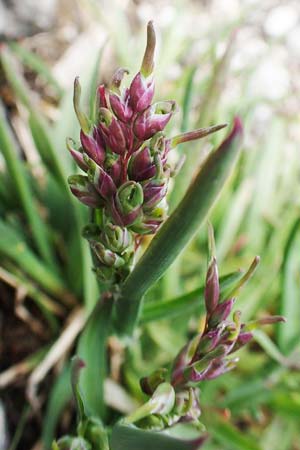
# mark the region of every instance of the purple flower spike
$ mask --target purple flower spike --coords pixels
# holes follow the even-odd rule
[[[220,292],[218,273],[218,269],[216,259],[217,258],[213,257],[208,269],[206,279],[205,292],[204,297],[205,295],[205,303],[207,312],[209,316],[211,315],[217,306],[219,298]]]
[[[103,147],[91,136],[86,134],[81,130],[80,135],[81,142],[84,150],[87,155],[97,164],[101,166],[102,166],[103,163],[105,158],[105,151]]]
[[[169,121],[176,107],[176,103],[173,101],[165,101],[156,103],[149,107],[143,112],[138,115],[134,123],[134,132],[137,138],[141,140],[146,140],[150,138],[158,132],[163,130]]]
[[[154,94],[154,81],[151,75],[146,78],[139,72],[134,78],[130,86],[130,101],[131,105],[135,112],[141,112],[148,108],[152,101]]]
[[[73,193],[84,203],[92,208],[100,209],[101,221],[97,222],[97,232],[93,240],[104,245],[104,251],[97,244],[97,252],[103,256],[99,267],[95,267],[96,275],[112,284],[125,280],[133,267],[134,245],[138,246],[142,235],[155,234],[167,217],[168,207],[166,196],[169,179],[174,176],[178,167],[168,163],[168,153],[178,144],[200,138],[220,129],[223,125],[200,129],[178,135],[170,139],[166,137],[163,131],[176,109],[176,101],[160,101],[153,104],[155,85],[153,72],[156,38],[153,22],[147,24],[147,43],[140,69],[133,77],[130,83],[123,88],[123,78],[129,71],[123,68],[117,69],[108,88],[103,84],[97,87],[92,117],[88,117],[81,105],[81,88],[78,77],[74,83],[74,94],[73,99],[74,107],[81,129],[80,135],[81,147],[77,148],[69,141],[67,145],[72,157],[79,168],[86,172],[87,176],[79,179],[71,179],[70,185]],[[119,271],[116,264],[110,265],[112,255],[108,252],[104,254],[107,250],[114,252],[106,239],[110,229],[107,224],[120,227],[130,233],[132,243],[128,245],[124,251],[116,251],[117,256],[124,259],[125,263]],[[234,136],[238,127],[237,123],[233,134]]]

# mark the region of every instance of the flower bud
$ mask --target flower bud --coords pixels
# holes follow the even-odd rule
[[[145,110],[151,103],[153,98],[154,92],[154,81],[152,76],[154,64],[154,56],[156,41],[155,31],[153,26],[153,22],[149,20],[147,27],[147,43],[141,67],[140,72],[137,73],[132,82],[130,88],[130,99],[131,105],[135,112],[140,112]]]
[[[263,318],[258,319],[254,321],[249,322],[246,327],[248,331],[249,330],[253,330],[262,325],[269,325],[281,322],[286,322],[286,318],[283,316],[276,315],[272,316],[268,316]]]
[[[166,414],[170,413],[174,406],[175,402],[175,392],[170,383],[164,382],[159,385],[154,392],[150,401],[153,408],[152,409],[151,413],[154,414],[166,415]]]
[[[97,94],[98,104],[100,108],[106,108],[107,110],[108,106],[106,96],[106,90],[104,85],[100,85],[97,89]]]
[[[81,128],[85,133],[89,133],[90,127],[90,122],[88,118],[84,112],[82,110],[80,106],[81,88],[79,81],[79,77],[76,77],[74,81],[74,82],[73,103],[75,112]]]
[[[98,165],[94,161],[90,159],[86,158],[86,161],[89,167],[88,173],[88,177],[90,181],[94,186],[103,199],[108,199],[112,197],[116,191],[116,187],[111,177]]]
[[[143,203],[143,191],[141,185],[133,181],[128,181],[121,186],[116,193],[114,201],[111,206],[111,210],[112,216],[115,221],[117,225],[124,226],[129,226],[133,224],[141,214],[141,207]]]
[[[251,341],[253,337],[253,334],[249,331],[244,331],[240,332],[232,349],[229,353],[233,353],[237,351],[241,348],[243,347]]]
[[[233,322],[228,323],[225,328],[223,333],[222,336],[221,342],[226,346],[228,354],[230,352],[239,336],[241,328],[241,312],[239,311],[235,311],[233,315]]]
[[[151,74],[149,77],[144,77],[139,71],[134,78],[130,86],[130,102],[132,109],[136,112],[141,112],[150,106],[154,95],[154,80]]]
[[[149,107],[143,112],[138,115],[134,123],[134,128],[133,126],[134,133],[138,139],[144,141],[150,138],[158,132],[163,130],[169,121],[176,107],[176,103],[173,101],[158,102]]]
[[[120,91],[120,87],[125,74],[128,75],[129,73],[129,71],[127,69],[123,68],[118,68],[113,75],[110,88],[112,92],[118,93],[119,95]]]
[[[103,241],[109,249],[113,251],[113,252],[122,253],[129,247],[133,244],[133,239],[131,233],[125,228],[115,225],[108,223],[105,227],[103,234]]]
[[[191,365],[184,369],[183,374],[185,380],[192,384],[201,381],[205,378],[205,374],[207,370],[211,367],[215,360],[222,358],[227,354],[227,350],[226,346],[220,345],[202,358]]]
[[[204,335],[202,337],[197,348],[196,353],[197,357],[203,356],[204,354],[208,353],[214,349],[219,342],[220,341],[221,329],[214,329],[209,331]]]
[[[162,220],[160,219],[149,219],[144,216],[143,219],[131,226],[131,230],[138,234],[142,235],[146,235],[155,234],[162,222]]]
[[[112,151],[118,154],[124,153],[127,149],[127,131],[124,124],[116,119],[108,109],[104,108],[100,108],[99,113],[99,126],[103,133],[104,137],[106,143]]]
[[[150,150],[147,146],[134,153],[131,157],[128,168],[129,176],[131,180],[137,181],[141,181],[146,180],[153,177],[156,172],[156,168],[152,158]]]
[[[73,175],[68,178],[68,182],[72,193],[84,204],[91,207],[96,208],[104,205],[101,199],[93,185],[89,181],[87,177],[83,175]]]
[[[219,282],[217,262],[215,257],[213,257],[210,264],[207,272],[205,290],[204,296],[205,298],[205,302],[207,313],[210,316],[217,306],[219,298],[220,293]]]
[[[218,304],[217,306],[212,313],[212,314],[209,319],[208,324],[209,328],[212,328],[216,326],[227,319],[232,309],[235,302],[235,299],[232,298],[227,300],[222,303]]]
[[[152,209],[160,203],[165,197],[167,193],[168,184],[168,180],[164,180],[160,181],[155,179],[147,182],[143,185],[144,199],[143,207],[144,211],[148,211]]]
[[[121,257],[116,253],[108,249],[106,249],[104,245],[99,242],[93,241],[91,241],[90,244],[92,249],[98,258],[101,263],[107,266],[117,268],[122,267],[125,263],[124,259]]]
[[[97,164],[101,166],[102,166],[103,163],[105,159],[105,149],[101,146],[99,142],[91,136],[86,134],[81,130],[80,135],[81,143],[85,153]]]
[[[191,363],[196,353],[197,348],[201,338],[201,334],[197,334],[194,338],[189,341],[180,351],[176,357],[173,364],[172,371],[172,383],[175,384],[178,382],[176,380],[182,376],[183,369]]]
[[[66,143],[66,145],[71,155],[76,163],[82,170],[86,172],[88,170],[88,166],[84,160],[84,156],[82,152],[74,149],[73,147],[74,143],[74,142],[71,138],[67,138]]]
[[[171,148],[175,148],[178,145],[187,142],[200,139],[221,129],[227,126],[227,124],[220,124],[222,125],[217,125],[205,128],[202,128],[188,132],[183,133],[174,137],[170,139],[170,144]]]
[[[113,180],[116,186],[119,186],[121,181],[122,167],[120,160],[121,159],[117,159],[107,170],[107,171]]]
[[[168,210],[168,204],[166,198],[164,197],[160,202],[151,209],[146,209],[144,212],[144,216],[145,220],[156,220],[161,222],[165,220],[167,216]]]
[[[230,371],[236,367],[236,363],[237,363],[239,359],[237,358],[233,358],[235,359],[227,360],[220,360],[214,361],[209,369],[205,374],[205,380],[211,380],[216,378]]]
[[[146,77],[150,75],[153,71],[154,63],[154,55],[156,43],[156,37],[154,28],[153,23],[153,21],[149,21],[147,25],[147,43],[142,63],[141,68],[141,73]]]
[[[112,110],[118,119],[125,123],[129,121],[133,115],[133,111],[130,105],[130,96],[129,89],[125,89],[122,93],[120,90],[120,86],[124,75],[129,73],[128,69],[119,68],[113,76],[111,85],[111,89],[109,95],[109,100],[110,106]]]
[[[198,419],[201,415],[201,411],[198,396],[199,398],[199,392],[197,392],[197,389],[187,388],[176,393],[176,402],[174,410],[175,410],[175,413],[182,417],[184,421],[193,421]]]
[[[130,90],[126,89],[123,95],[118,95],[114,93],[110,93],[109,96],[110,105],[112,110],[118,119],[125,123],[127,123],[131,118],[133,114],[133,111],[129,103],[129,91]]]
[[[150,415],[154,414],[165,415],[170,413],[174,407],[175,403],[175,393],[174,389],[171,384],[164,382],[159,384],[149,401],[143,405],[135,411],[125,419],[126,423],[133,423],[138,421]]]

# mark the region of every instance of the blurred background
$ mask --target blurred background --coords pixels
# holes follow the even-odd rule
[[[86,110],[93,108],[92,98],[98,83],[108,83],[113,72],[120,66],[129,69],[131,76],[138,70],[145,43],[145,28],[148,20],[154,19],[158,40],[156,59],[156,99],[176,99],[181,108],[167,128],[170,133],[232,121],[233,115],[240,114],[246,127],[243,152],[237,167],[210,216],[216,235],[218,260],[221,274],[248,267],[255,255],[261,255],[261,263],[255,275],[240,295],[238,306],[245,320],[271,313],[286,315],[288,323],[256,332],[254,344],[241,351],[238,369],[214,381],[203,383],[201,389],[203,419],[212,436],[205,447],[209,450],[300,450],[300,146],[300,5],[298,0],[173,0],[99,0],[0,0],[0,334],[0,449],[49,449],[54,436],[73,429],[75,416],[71,398],[68,361],[87,315],[97,300],[97,287],[92,273],[88,246],[80,236],[81,227],[87,220],[87,210],[71,197],[65,180],[75,169],[64,144],[67,136],[79,140],[79,130],[72,103],[74,77],[80,75]],[[105,385],[108,408],[106,421],[110,425],[142,399],[138,383],[140,377],[171,360],[185,341],[198,327],[200,314],[195,301],[166,319],[155,321],[145,315],[144,322],[126,355],[115,338],[109,341],[109,377]],[[146,304],[182,296],[203,285],[206,269],[207,231],[204,225],[190,246],[176,261],[158,285],[147,295]],[[180,148],[174,158],[186,153],[185,164],[169,192],[170,211],[176,206],[186,189],[196,168],[211,149],[227,134],[223,130],[210,138]]]

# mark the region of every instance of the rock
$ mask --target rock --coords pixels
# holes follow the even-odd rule
[[[16,39],[32,35],[38,32],[46,30],[50,28],[54,25],[56,19],[58,0],[0,0],[0,40]]]

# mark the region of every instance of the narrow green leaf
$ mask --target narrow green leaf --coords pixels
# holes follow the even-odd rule
[[[159,432],[142,430],[132,425],[126,425],[119,423],[113,427],[110,443],[112,450],[154,450],[152,449],[161,450],[196,450],[201,447],[203,441],[198,431],[197,435],[193,434],[192,436],[184,430],[181,430],[181,438],[171,436],[168,432]]]
[[[66,366],[56,379],[50,391],[45,415],[43,419],[42,440],[45,450],[50,450],[52,442],[55,437],[55,431],[59,420],[63,410],[66,405],[72,397],[72,392],[70,380],[70,367]]]
[[[42,159],[46,166],[54,174],[58,181],[68,189],[66,181],[67,174],[64,171],[62,161],[59,157],[59,153],[55,150],[48,132],[50,125],[45,123],[45,121],[42,116],[37,110],[32,99],[33,96],[26,83],[21,77],[17,70],[16,62],[8,48],[5,48],[1,50],[0,56],[2,65],[7,79],[14,91],[17,97],[28,110],[30,114],[29,123],[34,141]]]
[[[70,296],[60,278],[52,271],[40,260],[36,257],[28,247],[26,243],[12,227],[0,220],[0,236],[4,237],[6,238],[0,239],[0,253],[5,256],[9,257],[13,261],[18,264],[21,269],[50,293],[58,297],[64,297],[69,298]]]
[[[15,189],[29,224],[36,247],[40,254],[48,264],[56,270],[57,266],[55,260],[52,249],[49,242],[49,234],[45,225],[41,218],[40,214],[36,205],[33,200],[33,194],[27,180],[24,168],[18,156],[18,153],[4,113],[4,108],[0,102],[0,148],[5,159],[8,171],[14,184]]]
[[[208,156],[181,202],[154,238],[133,271],[125,281],[122,287],[116,306],[116,327],[119,332],[126,334],[131,334],[136,323],[142,299],[147,290],[159,279],[193,237],[210,210],[231,172],[240,149],[242,130],[240,123],[236,120],[234,128],[230,135],[221,145],[218,149]]]
[[[171,299],[147,303],[144,304],[141,314],[140,323],[144,324],[155,320],[168,319],[180,316],[186,314],[196,313],[200,315],[205,312],[205,306],[203,301],[204,289],[204,284],[198,288],[188,293]],[[220,278],[220,283],[221,293],[230,287],[242,277],[242,272],[235,272]]]
[[[278,363],[284,365],[287,363],[286,359],[274,343],[264,331],[260,330],[253,330],[254,339],[255,339],[257,343],[261,346],[268,356]]]
[[[29,405],[25,405],[20,415],[19,421],[15,430],[9,446],[7,450],[16,450],[18,447],[22,438],[24,431],[26,428],[26,424],[29,418],[31,409]]]
[[[10,53],[7,47],[3,47],[5,48],[1,48],[0,57],[1,62],[4,72],[6,76],[7,80],[13,89],[15,94],[25,107],[30,108],[31,103],[30,98],[30,94],[29,90],[22,80],[20,76],[17,75],[16,70],[16,66],[15,62]]]
[[[47,65],[38,55],[27,49],[20,44],[16,42],[10,42],[9,45],[10,49],[17,55],[24,65],[25,65],[41,76],[46,81],[54,87],[59,96],[62,96],[63,92],[61,87],[53,75],[52,76],[51,69]]]
[[[181,131],[184,132],[188,130],[189,128],[189,115],[191,108],[192,97],[194,84],[194,80],[196,72],[197,66],[192,66],[194,67],[190,68],[188,74],[185,87],[183,100],[182,105],[182,114]]]
[[[104,392],[103,384],[106,377],[107,368],[106,367],[106,342],[110,328],[110,321],[113,304],[112,298],[108,297],[102,297],[90,317],[83,332],[80,337],[78,345],[77,354],[85,363],[85,367],[80,375],[79,386],[87,413],[102,418],[105,416]]]
[[[279,340],[279,347],[284,353],[288,353],[293,345],[295,338],[298,336],[300,327],[300,304],[299,300],[300,284],[300,254],[299,250],[300,246],[300,219],[297,219],[292,228],[286,246],[283,265],[282,288],[282,294],[280,314],[284,315],[287,320],[287,326],[279,328],[279,332],[278,336]]]
[[[170,206],[170,211],[172,212],[185,193],[186,187],[188,185],[187,180],[189,180],[191,176],[195,169],[195,150],[191,149],[186,153],[185,152],[185,160],[184,164],[176,178],[176,182],[170,196],[169,202]],[[184,92],[182,112],[182,116],[181,131],[184,132],[188,130],[189,126],[189,115],[192,97],[194,86],[194,79],[196,71],[196,67],[192,67],[188,75]],[[182,151],[183,146],[179,146],[177,150],[180,155],[184,155]],[[199,155],[196,156],[198,162]],[[198,145],[193,143],[191,145]]]
[[[54,147],[49,133],[47,129],[49,126],[46,122],[42,117],[43,116],[37,114],[35,110],[30,109],[29,124],[33,139],[37,149],[45,165],[48,169],[54,176],[60,185],[64,187],[65,191],[68,191],[68,188],[66,180],[67,176],[67,173],[60,161],[59,162],[58,153]],[[60,153],[64,152],[64,148],[60,149]]]
[[[106,43],[107,42],[105,42],[98,52],[97,58],[95,62],[94,69],[91,75],[91,77],[89,89],[89,117],[91,120],[93,124],[96,118],[96,100],[97,98],[96,91],[98,83],[99,69],[104,50]]]
[[[199,115],[194,126],[197,128],[210,125],[213,119],[216,115],[217,106],[225,83],[228,64],[230,60],[233,43],[233,36],[229,40],[223,56],[217,61],[215,63],[213,67],[213,72],[209,79],[208,85],[205,91],[205,94],[201,102]],[[171,211],[175,205],[181,200],[190,179],[201,162],[203,155],[202,151],[195,155],[195,150],[190,149],[186,154],[185,163],[178,176],[171,197],[170,206],[171,204]],[[184,107],[189,106],[192,91],[195,93],[194,82],[194,73],[192,71],[188,80],[184,101]],[[187,115],[185,112],[183,125],[185,125]]]
[[[244,433],[240,431],[228,422],[221,418],[215,414],[210,414],[209,421],[203,420],[207,425],[208,430],[211,435],[224,449],[233,450],[262,450],[262,449],[257,442],[257,440]]]
[[[29,111],[29,123],[35,144],[45,165],[54,176],[61,187],[62,191],[62,195],[66,195],[66,201],[70,202],[73,208],[74,219],[73,225],[77,230],[77,235],[80,235],[82,227],[85,223],[84,219],[83,207],[75,201],[69,189],[67,182],[67,176],[69,173],[69,167],[71,167],[71,160],[63,148],[55,148],[52,137],[49,132],[50,126],[36,110],[31,99],[31,94],[24,80],[20,77],[15,69],[14,59],[7,48],[1,51],[1,61],[8,80],[19,99]],[[94,297],[96,290],[95,283],[92,279],[90,259],[86,243],[82,239],[78,239],[78,251],[77,253],[80,257],[78,261],[78,270],[81,270],[83,274],[83,285],[85,301],[90,305],[95,303]],[[66,161],[70,161],[70,166],[64,164]]]
[[[299,392],[289,392],[282,390],[274,391],[269,403],[279,414],[292,418],[299,419],[300,413],[300,397]]]
[[[215,113],[218,102],[220,102],[220,98],[226,79],[227,72],[229,64],[233,49],[233,45],[235,41],[235,33],[232,34],[228,41],[227,46],[221,58],[215,62],[212,75],[210,78],[208,86],[206,90],[204,99],[201,103],[200,113],[195,127],[200,127],[211,122],[212,118]]]
[[[268,401],[272,394],[272,390],[281,379],[284,374],[286,373],[287,369],[282,367],[278,367],[278,365],[272,365],[271,367],[251,379],[246,383],[242,382],[232,390],[229,390],[224,399],[219,404],[220,407],[233,409],[236,411],[252,406],[256,406]]]

